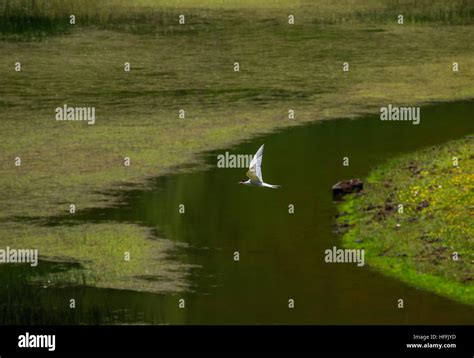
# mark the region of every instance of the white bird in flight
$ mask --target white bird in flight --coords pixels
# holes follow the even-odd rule
[[[275,189],[281,187],[278,185],[274,185],[263,182],[261,167],[263,156],[264,144],[258,150],[252,160],[250,164],[249,169],[246,174],[249,179],[245,181],[240,181],[239,184],[251,186],[266,187]]]

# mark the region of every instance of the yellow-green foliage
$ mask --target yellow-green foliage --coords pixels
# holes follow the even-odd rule
[[[348,220],[352,226],[344,238],[345,246],[365,248],[368,263],[411,284],[418,285],[466,303],[474,303],[474,153],[472,139],[463,139],[435,148],[430,148],[414,154],[404,156],[374,171],[371,175],[364,195],[351,198],[341,206],[341,210],[348,212],[348,217],[342,220]],[[399,204],[403,204],[403,212],[398,212]],[[459,165],[455,166],[457,158]]]
[[[188,15],[195,11],[206,10],[259,11],[262,17],[270,11],[283,11],[287,14],[298,15],[298,21],[308,21],[320,23],[393,22],[399,14],[403,15],[408,23],[434,21],[446,23],[470,23],[474,14],[474,4],[467,0],[411,0],[406,1],[394,0],[340,0],[336,1],[318,0],[135,0],[105,0],[101,1],[85,0],[0,0],[0,15],[6,18],[13,16],[29,18],[47,18],[52,19],[67,18],[71,13],[78,17],[93,19],[97,22],[105,22],[129,16],[131,13],[150,12],[164,10],[187,10]]]
[[[34,227],[21,224],[2,224],[0,231],[2,238],[2,247],[8,246],[18,248],[37,248],[41,260],[55,261],[76,264],[72,269],[62,272],[49,274],[45,277],[33,277],[32,279],[46,285],[88,285],[92,286],[154,292],[175,292],[184,290],[188,288],[187,276],[188,266],[170,258],[170,253],[177,248],[174,242],[153,237],[149,229],[130,224],[105,223],[101,224],[83,224],[70,226],[40,227]]]

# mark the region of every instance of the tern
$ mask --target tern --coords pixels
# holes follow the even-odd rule
[[[240,181],[239,184],[251,186],[266,187],[275,189],[280,187],[280,185],[274,185],[263,182],[261,167],[263,157],[264,143],[258,150],[255,155],[252,159],[250,164],[249,169],[246,174],[249,179],[244,181]]]

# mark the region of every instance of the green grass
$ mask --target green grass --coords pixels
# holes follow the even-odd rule
[[[192,25],[199,28],[214,20],[216,14],[238,14],[240,18],[250,22],[255,19],[275,21],[271,17],[281,17],[279,21],[285,21],[289,14],[295,15],[299,24],[393,24],[401,13],[408,24],[420,24],[469,25],[474,21],[474,4],[466,0],[445,1],[441,0],[432,1],[426,0],[409,1],[391,0],[367,0],[363,1],[341,0],[334,2],[319,0],[268,0],[264,1],[252,0],[178,0],[141,0],[137,1],[117,0],[96,1],[92,0],[0,0],[0,32],[4,38],[12,40],[40,40],[52,34],[68,33],[77,28],[92,27],[117,30],[143,34],[149,33],[178,32],[183,31],[184,27],[175,27],[179,14],[188,15],[188,28]],[[76,15],[76,23],[73,27],[69,23],[69,15]]]
[[[187,1],[182,3],[157,1],[122,2],[99,2],[88,0],[66,2],[51,1],[0,1],[0,45],[0,108],[2,112],[0,124],[0,219],[5,227],[14,222],[23,242],[33,242],[48,256],[60,256],[62,248],[37,239],[33,224],[23,219],[65,215],[71,202],[80,210],[117,204],[121,194],[133,187],[148,185],[150,178],[178,171],[185,165],[200,166],[199,153],[229,146],[260,134],[317,120],[354,116],[377,112],[381,105],[397,102],[405,105],[474,98],[474,43],[466,41],[472,34],[472,5],[462,1],[408,2],[388,1],[302,2],[277,1]],[[53,110],[66,103],[71,106],[96,106],[96,124],[56,122]],[[135,239],[139,248],[149,238],[136,226]],[[71,11],[77,15],[77,26],[63,25]],[[395,21],[400,9],[406,13],[406,25],[398,26]],[[91,256],[98,268],[108,264],[107,257]],[[177,25],[177,16],[185,7],[186,26]],[[288,108],[296,109],[296,120],[287,120]],[[295,13],[296,25],[287,25],[288,13]],[[350,61],[350,73],[341,72],[343,61]],[[177,111],[184,108],[188,118],[179,121]],[[453,61],[460,63],[460,73],[454,73],[451,68]],[[131,157],[132,167],[123,167],[124,156]],[[233,71],[234,60],[242,63],[239,74]],[[131,73],[123,72],[124,61],[131,63]],[[22,62],[22,72],[14,72],[14,63]],[[17,155],[22,159],[22,167],[13,166]],[[104,235],[111,241],[114,235]]]
[[[190,288],[186,277],[191,267],[173,259],[171,255],[178,253],[179,247],[170,240],[158,239],[147,229],[136,225],[111,223],[93,224],[84,224],[69,226],[41,227],[10,223],[1,225],[2,245],[17,248],[39,248],[39,258],[54,262],[75,263],[80,265],[71,269],[54,273],[50,273],[45,276],[32,276],[30,281],[37,284],[58,286],[71,285],[87,285],[106,288],[115,288],[154,292],[178,292]]]
[[[350,225],[350,229],[343,237],[344,246],[352,248],[364,248],[367,263],[385,273],[413,285],[428,289],[437,293],[465,303],[474,304],[474,153],[472,139],[463,139],[398,158],[374,170],[370,175],[363,195],[352,196],[339,207],[344,214],[339,220]],[[459,158],[459,166],[453,165],[453,157]],[[403,205],[403,212],[398,211],[398,204]],[[453,259],[454,252],[458,253],[458,261]]]

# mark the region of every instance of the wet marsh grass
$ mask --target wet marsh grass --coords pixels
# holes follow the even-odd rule
[[[282,23],[290,13],[296,16],[298,24],[311,23],[321,25],[368,24],[390,24],[396,21],[399,14],[403,15],[407,24],[471,25],[474,20],[474,4],[466,0],[445,1],[441,0],[434,1],[422,0],[403,1],[397,0],[373,1],[359,1],[347,0],[334,2],[320,1],[253,1],[236,0],[227,2],[209,0],[205,1],[177,1],[145,0],[133,2],[128,0],[110,1],[77,0],[71,1],[49,0],[0,0],[0,34],[6,39],[16,41],[43,40],[49,35],[68,33],[77,28],[90,27],[141,34],[179,33],[190,31],[191,25],[187,28],[176,26],[179,14],[185,13],[188,17],[187,24],[196,26],[193,31],[205,30],[217,13],[225,14],[230,26],[233,21],[251,20],[258,16],[261,21],[274,21],[267,18],[280,14]],[[73,28],[69,22],[71,14],[76,17],[76,23]]]
[[[38,266],[40,270],[25,276],[25,282],[42,286],[64,287],[69,286],[90,286],[106,288],[117,288],[140,291],[172,293],[190,289],[187,277],[190,266],[176,261],[171,258],[179,248],[172,241],[156,238],[149,229],[132,224],[103,222],[91,224],[87,223],[80,224],[52,226],[12,224],[3,224],[1,229],[2,245],[12,247],[25,247],[27,238],[28,247],[39,248],[40,259],[49,261],[46,266],[43,260]],[[63,264],[63,269],[45,271],[44,267],[53,263],[58,267]]]

